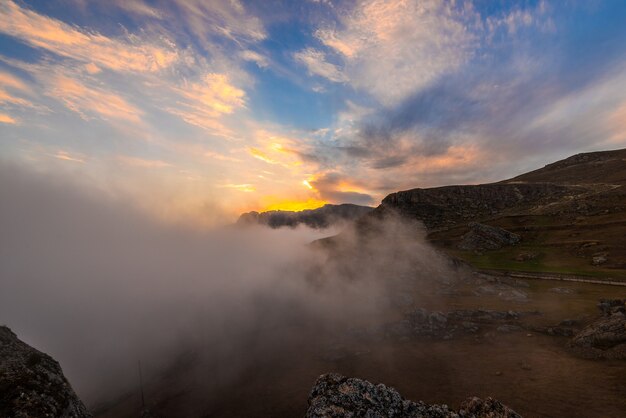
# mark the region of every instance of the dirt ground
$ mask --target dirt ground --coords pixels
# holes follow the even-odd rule
[[[312,335],[302,334],[269,351],[254,366],[238,373],[236,378],[224,381],[213,375],[210,368],[199,364],[182,367],[147,384],[145,390],[146,403],[155,416],[172,417],[295,417],[305,415],[308,392],[318,376],[329,371],[391,385],[408,399],[458,406],[465,398],[472,396],[486,397],[491,396],[510,406],[525,417],[624,417],[626,413],[626,362],[588,360],[577,357],[566,349],[567,337],[550,336],[523,330],[509,333],[485,332],[448,339],[414,338],[401,341],[382,338],[358,339],[332,333]],[[453,294],[421,299],[420,306],[432,310],[475,309],[538,311],[543,313],[528,319],[538,326],[553,325],[564,319],[591,320],[599,315],[595,305],[599,298],[626,296],[626,289],[611,286],[531,280],[528,288],[521,288],[530,295],[528,302],[509,302],[494,296],[474,296],[471,283],[457,286]],[[97,417],[140,417],[141,403],[138,391],[114,401],[97,413]],[[549,290],[556,287],[573,289],[573,294],[555,293]],[[328,355],[328,347],[341,347],[331,352],[337,355]],[[395,310],[385,320],[400,314]]]

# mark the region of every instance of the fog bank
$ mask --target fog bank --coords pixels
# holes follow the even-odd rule
[[[453,274],[443,258],[425,243],[421,227],[392,218],[379,221],[366,235],[349,228],[329,245],[308,245],[312,241],[335,233],[302,228],[274,230],[262,227],[197,230],[156,222],[116,201],[99,196],[66,178],[45,176],[12,165],[0,165],[0,319],[24,340],[57,359],[80,396],[92,404],[137,386],[137,362],[141,360],[148,379],[189,352],[200,353],[204,361],[211,363],[213,377],[220,383],[253,365],[273,347],[324,330],[335,329],[379,314],[389,303],[389,294],[406,281],[446,280]]]

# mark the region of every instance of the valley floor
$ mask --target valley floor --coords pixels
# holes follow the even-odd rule
[[[500,286],[487,277],[472,275],[467,280],[430,295],[404,288],[399,302],[380,323],[397,320],[417,306],[431,311],[480,310],[535,312],[522,320],[526,328],[509,330],[481,325],[478,331],[462,335],[386,338],[374,331],[364,335],[353,330],[343,333],[332,331],[297,336],[264,355],[263,360],[231,381],[219,381],[201,364],[181,368],[148,385],[145,393],[149,409],[157,416],[196,417],[200,416],[223,417],[295,417],[304,415],[309,389],[321,373],[333,372],[383,383],[395,388],[407,398],[456,406],[469,396],[493,397],[510,406],[525,417],[623,417],[626,410],[626,360],[593,360],[581,358],[566,347],[570,338],[529,330],[550,326],[569,318],[586,324],[599,316],[596,304],[599,298],[626,297],[624,288],[595,284],[532,280],[512,282],[513,286],[503,285],[504,292],[489,292],[490,286]],[[138,416],[142,407],[138,393],[133,393],[97,414],[101,418]]]

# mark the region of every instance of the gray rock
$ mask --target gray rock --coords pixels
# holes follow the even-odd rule
[[[503,300],[519,302],[526,302],[528,299],[528,294],[522,290],[516,289],[511,286],[504,284],[487,284],[479,287],[473,293],[478,296],[489,295],[497,296]]]
[[[606,255],[597,255],[592,257],[592,265],[596,266],[600,265],[605,264],[608,260]]]
[[[47,355],[31,347],[18,339],[10,329],[4,326],[0,326],[0,416],[15,418],[41,418],[45,417],[76,418],[91,417],[91,415],[77,396],[64,376],[59,363]]]
[[[608,316],[614,313],[619,312],[626,313],[626,299],[600,299],[597,305],[600,310],[603,314],[603,315]]]
[[[599,306],[604,315],[586,327],[572,338],[569,345],[576,351],[586,357],[597,358],[626,359],[626,324],[625,299],[616,299],[614,300],[601,300]]]
[[[538,256],[538,254],[534,252],[520,252],[515,258],[516,261],[524,262],[536,259]]]
[[[523,330],[522,326],[507,324],[503,324],[505,325],[498,326],[496,330],[499,332],[503,333],[507,333],[519,331]]]
[[[548,290],[549,292],[563,294],[572,294],[576,292],[574,290],[569,288],[556,287]]]
[[[605,358],[622,359],[626,359],[626,317],[621,314],[615,314],[610,316],[601,318],[584,329],[573,338],[570,343],[573,348],[577,349],[582,354],[587,357]]]
[[[505,230],[501,228],[473,222],[475,223],[469,223],[470,231],[463,236],[459,245],[460,249],[468,251],[477,251],[494,250],[499,249],[505,246],[509,246],[517,244],[520,240],[520,236],[511,232]]]
[[[538,314],[534,312],[523,313],[512,311],[472,310],[458,310],[447,312],[431,311],[420,308],[404,314],[404,320],[388,323],[385,327],[385,337],[405,339],[409,337],[433,337],[447,340],[458,334],[474,334],[483,329],[500,326],[511,326],[510,330],[521,328],[519,320],[522,316]]]
[[[396,390],[383,384],[374,384],[364,380],[344,377],[338,374],[327,374],[319,377],[311,391],[308,400],[308,407],[305,417],[310,418],[447,418],[522,418],[517,413],[499,402],[490,398],[483,400],[474,397],[466,400],[458,411],[452,410],[446,405],[430,405],[420,401],[416,402],[404,399]]]

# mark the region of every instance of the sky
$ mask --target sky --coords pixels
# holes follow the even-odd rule
[[[329,202],[377,205],[386,194],[408,188],[481,183],[505,179],[576,153],[626,147],[626,3],[620,0],[499,1],[267,0],[62,0],[28,1],[0,0],[0,160],[63,179],[96,195],[109,197],[166,221],[208,226],[250,210],[315,208]]]

